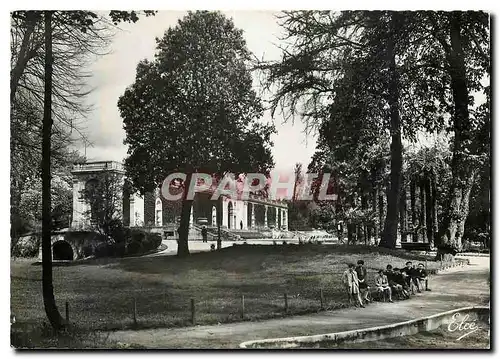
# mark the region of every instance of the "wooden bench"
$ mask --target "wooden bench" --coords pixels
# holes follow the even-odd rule
[[[429,251],[431,250],[431,245],[430,243],[418,242],[401,242],[401,248],[407,250]]]
[[[369,297],[371,300],[380,301],[387,301],[388,298],[385,292],[381,292],[379,291],[375,288],[370,287],[370,290]],[[430,291],[429,286],[429,276],[426,277],[424,281],[426,283],[422,285],[422,290],[425,291]],[[415,294],[416,290],[417,289],[413,283],[412,283],[410,288],[409,290],[411,294]],[[399,300],[403,298],[394,297],[394,290],[391,288],[393,296],[393,299]]]

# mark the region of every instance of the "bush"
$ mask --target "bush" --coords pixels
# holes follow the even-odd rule
[[[141,242],[139,241],[132,241],[126,245],[126,253],[129,254],[139,254],[143,252],[143,247]]]
[[[116,243],[112,246],[114,247],[113,250],[114,256],[122,257],[125,256],[126,252],[126,244],[124,243]]]
[[[116,227],[112,235],[113,243],[101,243],[95,250],[95,257],[102,257],[106,256],[111,257],[119,257],[127,255],[138,255],[155,250],[160,246],[162,239],[160,234],[156,233],[150,233],[143,230],[142,229],[121,227]]]
[[[87,257],[94,255],[94,249],[92,245],[87,245],[82,248],[83,253],[83,256],[84,258]]]
[[[151,233],[138,229],[132,229],[131,232],[130,239],[126,246],[126,254],[140,254],[151,251],[157,249],[160,245],[162,240],[160,234],[156,233]]]
[[[115,242],[116,243],[121,243],[125,244],[129,241],[131,236],[131,232],[130,228],[124,227],[120,222],[110,228],[110,236]]]
[[[16,257],[24,257],[29,258],[38,256],[39,252],[39,248],[41,240],[41,235],[36,233],[35,234],[27,235],[23,236],[16,240],[11,240],[11,256]]]
[[[109,243],[106,242],[98,244],[95,248],[94,255],[98,258],[107,257],[111,257],[114,251],[113,249],[113,245]]]
[[[161,245],[162,239],[160,234],[156,233],[146,233],[146,235],[143,243],[143,247],[145,251],[150,251],[155,250]]]

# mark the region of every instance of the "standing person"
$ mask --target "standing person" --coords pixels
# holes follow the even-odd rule
[[[206,226],[204,224],[201,231],[203,242],[207,243],[205,242],[207,242],[207,235],[208,235]]]
[[[413,264],[410,272],[411,274],[411,279],[415,288],[416,288],[418,293],[421,293],[420,287],[420,283],[418,273],[418,271],[415,265]]]
[[[392,293],[387,277],[384,273],[384,270],[380,269],[378,272],[378,274],[375,278],[375,282],[377,287],[378,292],[380,292],[384,297],[387,292],[389,302],[393,302],[392,299]]]
[[[364,265],[364,261],[362,260],[358,260],[357,262],[357,266],[355,270],[358,277],[359,282],[359,286],[360,292],[363,292],[363,298],[367,304],[371,301],[368,297],[369,293],[369,287],[367,284],[367,270],[365,266]]]
[[[343,273],[342,277],[342,281],[348,293],[349,299],[349,303],[352,304],[353,299],[358,302],[360,306],[364,308],[364,306],[360,296],[359,285],[359,280],[356,273],[354,264],[350,263],[347,270]]]
[[[243,230],[243,223],[241,219],[240,222],[240,229]]]

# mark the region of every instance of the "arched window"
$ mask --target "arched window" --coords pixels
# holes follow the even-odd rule
[[[155,225],[158,226],[162,226],[162,218],[163,220],[162,212],[163,208],[161,199],[159,198],[157,198],[155,204]]]

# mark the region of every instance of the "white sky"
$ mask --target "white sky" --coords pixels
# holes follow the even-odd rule
[[[95,109],[90,115],[86,124],[86,132],[94,147],[86,147],[87,160],[109,160],[122,161],[126,155],[127,148],[123,143],[125,133],[117,106],[118,97],[123,94],[126,87],[132,84],[135,78],[136,65],[144,58],[152,59],[155,51],[155,37],[162,37],[167,28],[176,25],[178,19],[183,17],[186,13],[181,11],[160,11],[153,17],[142,17],[137,23],[121,25],[122,31],[116,35],[111,45],[111,53],[98,59],[92,68],[93,74],[92,85],[96,88],[89,98]],[[306,169],[315,148],[316,142],[314,136],[305,134],[303,125],[298,119],[293,123],[283,123],[282,119],[276,116],[274,120],[267,111],[263,117],[264,121],[274,121],[277,131],[272,139],[274,143],[273,150],[275,169],[288,172],[292,170],[296,162],[302,162]],[[224,12],[228,17],[232,17],[236,27],[242,29],[249,49],[259,58],[268,60],[279,59],[280,51],[274,44],[279,43],[280,29],[272,11],[245,11],[241,10]],[[80,152],[84,154],[84,147],[80,146]],[[256,90],[258,84],[254,83]]]

